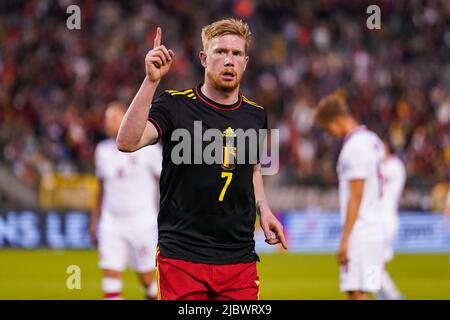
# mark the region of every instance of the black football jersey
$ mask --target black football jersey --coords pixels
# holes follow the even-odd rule
[[[222,105],[206,97],[200,90],[201,85],[184,91],[167,90],[153,101],[148,120],[156,127],[163,145],[163,161],[160,182],[160,209],[158,217],[159,245],[161,257],[179,259],[194,262],[212,264],[231,264],[249,262],[258,260],[255,250],[254,229],[256,214],[255,198],[253,184],[253,173],[255,162],[251,163],[249,155],[244,163],[236,163],[236,147],[228,143],[237,129],[267,129],[267,115],[263,108],[240,94],[237,102],[231,105]],[[218,129],[223,135],[223,147],[220,157],[223,161],[219,163],[208,164],[201,160],[201,155],[210,142],[201,140],[200,144],[194,145],[194,137],[200,127],[202,135],[207,129]],[[190,134],[191,139],[186,141],[192,146],[180,151],[180,135],[178,130]],[[184,162],[173,161],[173,154],[183,156]]]

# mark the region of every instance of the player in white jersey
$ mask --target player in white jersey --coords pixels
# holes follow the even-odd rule
[[[381,164],[384,157],[384,148],[382,142],[375,133],[360,125],[350,113],[344,100],[336,95],[332,95],[320,100],[316,115],[315,121],[320,127],[333,136],[345,140],[338,159],[337,170],[339,181],[339,193],[341,220],[343,227],[337,257],[340,268],[340,290],[347,293],[348,299],[352,300],[369,299],[369,293],[379,291],[381,284],[381,274],[383,267],[383,220],[381,214],[381,199],[382,189]]]
[[[399,224],[398,207],[401,195],[403,191],[406,179],[406,170],[402,161],[392,153],[388,142],[385,140],[385,151],[386,155],[382,166],[383,184],[382,207],[382,213],[384,220],[384,263],[392,261],[394,256],[393,242],[397,233]],[[382,272],[381,283],[381,288],[377,295],[379,299],[399,300],[402,296],[385,267]]]
[[[450,181],[449,183],[449,187],[447,196],[445,200],[443,212],[444,216],[444,226],[445,228],[449,228],[450,224]],[[449,260],[449,267],[450,265],[450,258]]]
[[[444,211],[445,217],[448,221],[450,218],[450,186],[449,188],[448,193],[446,198],[446,202],[444,206]],[[448,184],[450,185],[450,183]]]
[[[157,289],[155,278],[155,268],[157,240],[157,201],[159,189],[157,182],[161,171],[162,157],[160,147],[145,148],[133,153],[126,153],[118,151],[115,140],[122,119],[126,111],[124,106],[116,102],[109,105],[105,114],[105,131],[109,138],[97,145],[95,155],[96,174],[101,182],[101,191],[99,195],[98,208],[92,214],[90,232],[92,241],[99,246],[99,265],[103,272],[102,288],[105,299],[122,299],[121,293],[123,285],[122,274],[127,265],[136,271],[144,288],[146,299],[156,299]]]

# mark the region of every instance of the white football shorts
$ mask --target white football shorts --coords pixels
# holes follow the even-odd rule
[[[158,239],[158,232],[156,223],[146,223],[119,221],[109,219],[106,221],[100,221],[98,233],[99,267],[102,269],[108,269],[118,271],[124,271],[128,264],[134,271],[141,273],[150,272],[156,269],[156,250]]]
[[[384,265],[384,242],[382,238],[376,240],[372,239],[368,240],[361,237],[351,237],[349,241],[348,255],[349,263],[345,266],[340,265],[340,290],[344,292],[354,291],[371,292],[377,292],[381,287],[381,276]]]

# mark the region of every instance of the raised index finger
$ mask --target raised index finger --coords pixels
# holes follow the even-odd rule
[[[161,42],[162,32],[160,27],[157,27],[157,30],[156,35],[154,41],[154,48],[155,48],[161,45]]]

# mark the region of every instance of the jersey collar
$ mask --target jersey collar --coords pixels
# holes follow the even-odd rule
[[[358,132],[367,130],[366,126],[365,125],[362,125],[358,126],[354,128],[349,132],[346,135],[344,139],[344,142],[348,141],[348,139],[356,133]]]
[[[222,104],[218,103],[211,99],[210,99],[203,94],[200,88],[204,84],[200,83],[195,89],[196,96],[197,95],[200,99],[200,100],[209,106],[220,110],[235,110],[239,108],[242,104],[243,100],[243,98],[241,94],[239,94],[238,101],[233,104],[229,105]]]

